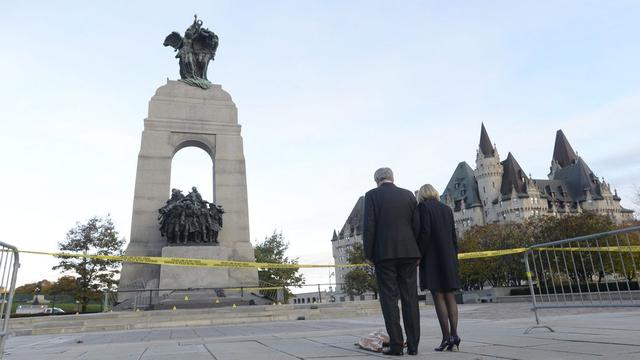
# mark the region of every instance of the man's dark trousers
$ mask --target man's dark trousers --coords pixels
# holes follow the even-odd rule
[[[408,258],[381,260],[375,264],[375,272],[379,289],[380,302],[387,330],[391,341],[390,346],[391,350],[400,351],[403,345],[403,335],[400,323],[400,312],[398,306],[398,297],[402,304],[402,314],[407,340],[408,350],[417,350],[420,334],[420,323],[417,295],[417,259]]]

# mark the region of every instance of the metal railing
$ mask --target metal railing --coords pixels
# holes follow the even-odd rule
[[[133,299],[126,308],[120,307],[114,301],[119,297],[115,294],[103,295],[106,302],[105,309],[128,310],[150,310],[171,309],[174,305],[177,309],[186,308],[199,308],[235,305],[239,306],[252,305],[278,305],[282,304],[301,305],[308,305],[362,301],[377,300],[377,294],[369,292],[357,295],[349,295],[344,291],[334,290],[334,286],[339,287],[345,284],[325,283],[302,284],[292,285],[287,284],[277,285],[260,280],[259,286],[244,286],[213,288],[149,289],[119,289],[117,293],[133,294],[125,297]]]
[[[525,253],[524,258],[532,304],[531,309],[535,314],[536,325],[528,328],[526,334],[536,328],[545,328],[552,332],[554,331],[550,326],[541,323],[538,310],[542,309],[640,307],[640,226],[600,233],[530,246]]]
[[[295,292],[291,293],[287,300],[287,304],[302,305],[307,305],[333,303],[339,303],[377,300],[377,294],[370,291],[367,291],[361,294],[353,294],[351,295],[346,291],[344,283],[314,283],[310,284],[302,284],[295,287]]]
[[[17,248],[6,243],[0,242],[0,301],[0,314],[2,322],[0,326],[0,359],[3,356],[5,343],[8,336],[8,328],[15,288],[18,269],[20,265],[19,262],[19,254]]]
[[[122,294],[133,293],[133,296],[125,296],[134,300],[125,308],[119,307],[115,300],[119,297],[114,294],[105,295],[106,308],[115,308],[119,310],[146,310],[180,308],[188,307],[192,308],[201,307],[211,307],[231,305],[263,305],[283,302],[286,286],[277,286],[260,280],[259,285],[251,286],[222,287],[210,288],[178,288],[146,289],[118,289],[117,292]]]

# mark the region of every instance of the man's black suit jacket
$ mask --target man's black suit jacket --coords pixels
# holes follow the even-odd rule
[[[384,260],[406,258],[421,258],[421,253],[416,239],[419,229],[419,219],[416,210],[417,202],[415,197],[410,191],[398,187],[391,183],[383,183],[382,185],[365,193],[364,221],[363,238],[365,257],[375,263]]]

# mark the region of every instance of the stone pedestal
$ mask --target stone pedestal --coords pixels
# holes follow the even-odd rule
[[[162,265],[160,271],[159,289],[220,288],[257,286],[256,269],[213,268],[176,266]],[[249,247],[205,246],[167,246],[162,249],[162,257],[175,257],[182,258],[234,260],[253,261],[253,249]]]
[[[223,230],[219,233],[220,248],[209,250],[205,256],[220,256],[220,259],[254,261],[253,250],[250,243],[245,164],[241,128],[237,120],[237,109],[230,96],[219,84],[205,90],[190,86],[178,81],[168,81],[166,85],[160,87],[150,101],[148,116],[145,120],[137,168],[130,241],[125,254],[133,256],[165,256],[166,239],[161,236],[157,218],[158,212],[170,195],[171,162],[175,153],[184,147],[195,146],[207,152],[212,158],[213,201],[225,209]],[[160,284],[162,268],[157,265],[124,263],[121,274],[120,289],[140,288],[157,289]],[[259,284],[256,270],[231,270],[227,273],[229,283],[249,281],[250,276],[253,280],[252,286]],[[121,293],[118,301],[123,301],[134,293]],[[181,271],[188,270],[197,273],[200,269],[182,267]],[[177,247],[166,251],[178,256]],[[192,250],[185,249],[182,255],[193,254]],[[198,281],[193,275],[194,285]]]

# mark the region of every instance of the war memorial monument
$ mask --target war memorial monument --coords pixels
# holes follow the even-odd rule
[[[244,261],[254,261],[254,253],[249,237],[248,204],[243,143],[237,117],[237,109],[230,95],[220,85],[211,83],[207,77],[208,64],[214,59],[219,40],[216,34],[203,26],[197,15],[182,37],[178,32],[173,32],[166,37],[163,45],[175,48],[180,68],[180,80],[170,80],[158,89],[149,102],[148,116],[145,120],[137,166],[130,241],[125,254],[131,256],[153,256]],[[119,288],[153,290],[168,289],[217,288],[258,285],[257,269],[206,268],[123,263]],[[213,203],[205,202],[194,187],[186,196],[178,189],[170,189],[170,181],[172,158],[181,149],[190,146],[199,147],[209,154],[212,162]],[[134,296],[134,292],[120,292],[118,301],[125,303]]]

